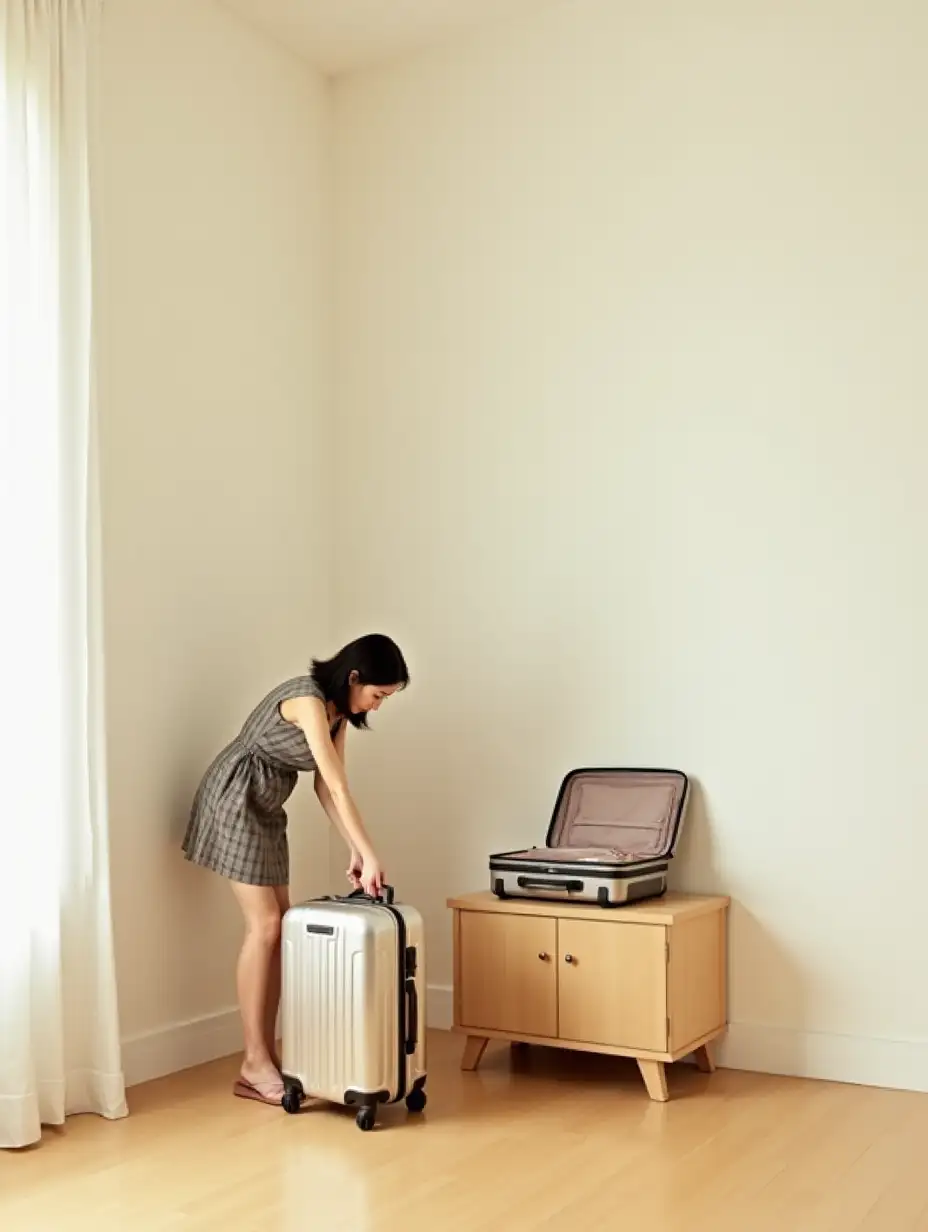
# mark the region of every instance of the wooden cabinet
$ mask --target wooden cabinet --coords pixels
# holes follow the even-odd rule
[[[636,1057],[652,1099],[667,1099],[664,1065],[693,1053],[702,1068],[712,1070],[709,1043],[723,1031],[726,1019],[725,991],[727,898],[677,895],[619,909],[523,900],[499,900],[489,892],[448,900],[454,915],[454,1029],[468,1037],[462,1067],[475,1070],[489,1040],[496,1038]]]

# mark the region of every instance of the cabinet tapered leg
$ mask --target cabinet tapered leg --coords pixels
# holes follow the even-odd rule
[[[486,1037],[468,1036],[466,1042],[461,1063],[461,1070],[472,1071],[476,1070],[482,1058],[489,1041]]]
[[[709,1074],[714,1073],[716,1067],[712,1056],[710,1044],[707,1043],[698,1048],[693,1055],[696,1064],[699,1070],[703,1073]]]
[[[669,1097],[666,1079],[665,1066],[663,1062],[638,1059],[638,1065],[650,1098],[658,1102],[667,1102]]]

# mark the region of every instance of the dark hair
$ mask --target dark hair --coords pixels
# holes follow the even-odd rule
[[[350,676],[357,671],[357,684],[406,687],[409,682],[408,668],[399,647],[387,636],[380,634],[368,634],[346,645],[333,657],[327,660],[312,659],[311,676],[322,691],[327,701],[334,703],[338,713],[359,729],[367,727],[367,713],[350,713]]]

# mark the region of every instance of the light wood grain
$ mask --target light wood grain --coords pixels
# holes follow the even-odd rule
[[[489,1042],[489,1038],[484,1036],[468,1036],[462,1056],[461,1069],[467,1071],[473,1071],[477,1069]]]
[[[528,916],[508,916],[479,913],[462,913],[459,928],[460,1013],[462,1026],[550,1036],[557,1034],[557,973],[556,964],[557,928],[555,920]]]
[[[350,1113],[312,1106],[297,1117],[230,1097],[237,1058],[130,1091],[131,1116],[122,1123],[75,1117],[64,1131],[49,1131],[38,1149],[0,1155],[0,1227],[5,1232],[423,1232],[610,1232],[627,1225],[665,1232],[928,1232],[928,1096],[722,1071],[709,1078],[688,1065],[669,1070],[670,1103],[643,1100],[635,1062],[531,1047],[514,1068],[508,1045],[492,1045],[475,1075],[459,1072],[460,1041],[436,1032],[429,1037],[430,1104],[422,1118],[409,1118],[402,1108],[386,1111],[376,1132],[360,1134]]]
[[[712,1047],[711,1043],[706,1043],[697,1048],[693,1055],[696,1064],[698,1068],[702,1073],[709,1074],[714,1073],[716,1068],[712,1051]]]
[[[666,1102],[669,1097],[665,1065],[662,1062],[638,1059],[638,1064],[640,1072],[644,1080],[650,1098],[658,1102]]]
[[[658,1052],[667,1050],[667,1002],[665,945],[665,927],[561,918],[558,922],[558,959],[559,981],[558,1006],[559,1038]]]
[[[571,1040],[561,1037],[545,1037],[483,1028],[478,1031],[474,1028],[470,1033],[466,1028],[452,1027],[454,1034],[469,1036],[473,1033],[491,1040],[496,1040],[582,1052],[600,1052],[611,1057],[639,1058],[672,1064],[695,1054],[701,1046],[717,1038],[717,1032],[703,1040],[696,1041],[674,1054],[666,1051],[654,1052],[637,1048],[626,1048],[597,1043]]]
[[[455,1028],[459,1027],[463,1020],[461,997],[462,988],[461,969],[461,921],[464,913],[457,911],[452,912],[453,926],[452,930],[453,964],[452,1015],[452,1021]]]
[[[720,995],[725,957],[723,946],[724,913],[720,912],[685,919],[666,931],[669,941],[669,963],[667,977],[670,1020],[670,1051],[675,1051],[723,1025],[725,1017]]]
[[[523,915],[559,917],[566,911],[575,919],[603,920],[618,917],[628,922],[663,925],[672,925],[681,920],[707,913],[714,914],[728,907],[731,900],[725,896],[670,893],[661,898],[632,905],[610,908],[573,902],[567,903],[513,899],[500,900],[490,891],[468,894],[448,899],[447,906],[456,911],[496,912],[511,915]]]

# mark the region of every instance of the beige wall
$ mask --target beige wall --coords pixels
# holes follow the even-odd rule
[[[324,85],[298,60],[264,42],[217,6],[197,0],[110,0],[106,11],[102,129],[104,176],[98,197],[101,330],[101,393],[109,778],[115,918],[121,1012],[130,1080],[226,1050],[236,1045],[234,961],[241,929],[226,885],[183,863],[179,847],[198,776],[267,688],[304,669],[312,652],[329,646],[328,549],[323,513],[328,281],[326,263],[327,105]],[[302,893],[325,886],[327,834],[310,790],[303,787],[292,810],[295,890]]]
[[[383,626],[403,642],[415,681],[409,695],[391,703],[355,762],[361,797],[400,893],[426,909],[435,984],[451,982],[446,894],[485,886],[489,851],[542,839],[560,775],[576,764],[671,764],[700,780],[699,802],[679,857],[677,883],[732,893],[730,1063],[894,1084],[928,1086],[928,993],[921,978],[928,913],[919,878],[926,863],[928,524],[928,359],[922,334],[928,306],[925,10],[899,0],[882,5],[575,0],[505,33],[348,79],[336,88],[337,447],[352,493],[340,522],[334,598],[339,627]]]
[[[928,18],[901,0],[868,12],[830,0],[772,6],[576,0],[500,33],[340,82],[334,117],[337,275],[329,282],[329,112],[322,82],[206,0],[109,0],[104,61],[103,180],[98,196],[110,795],[120,997],[130,1080],[232,1049],[238,1038],[232,971],[240,928],[226,888],[183,864],[178,846],[202,768],[261,693],[319,649],[374,627],[394,633],[408,652],[414,684],[349,745],[349,768],[394,883],[428,915],[433,1022],[446,1010],[450,974],[446,894],[485,884],[488,851],[541,839],[560,775],[576,763],[670,763],[690,770],[701,789],[677,867],[678,884],[733,893],[730,1064],[928,1088],[928,999],[919,980],[928,908],[915,877],[928,852],[920,821],[926,700],[925,436],[926,161],[920,129],[928,94],[918,57]],[[304,785],[292,808],[297,894],[341,878],[344,861]],[[325,496],[346,498],[336,519],[325,512]],[[326,327],[334,289],[334,350]]]

